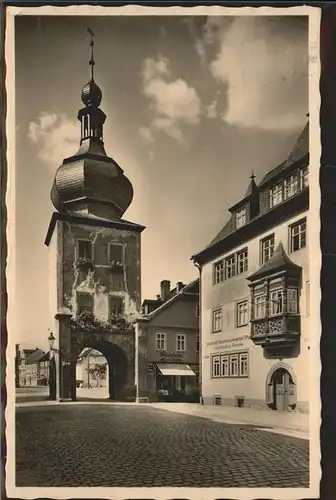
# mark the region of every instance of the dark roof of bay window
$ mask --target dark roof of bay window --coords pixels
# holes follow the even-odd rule
[[[261,191],[269,184],[271,184],[284,176],[288,169],[289,171],[306,158],[308,162],[309,148],[309,121],[308,121],[296,142],[293,148],[285,161],[267,173],[258,185],[255,184],[253,178],[249,185],[247,190],[243,198],[228,210],[233,211],[249,200],[253,192],[254,184],[256,190]],[[237,229],[235,224],[235,220],[232,215],[215,237],[202,251],[198,252],[192,256],[192,259],[197,260],[196,258],[220,242],[224,240],[229,236],[237,231],[241,231],[254,220],[264,216],[265,214],[257,215],[241,228]]]
[[[249,276],[248,279],[249,281],[253,281],[258,279],[275,273],[284,270],[290,270],[299,271],[301,270],[300,266],[296,265],[287,255],[283,247],[282,243],[279,243],[271,258],[254,273]]]

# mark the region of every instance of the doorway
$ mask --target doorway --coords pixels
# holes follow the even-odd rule
[[[279,367],[273,370],[267,385],[267,405],[274,410],[281,411],[291,411],[295,409],[296,405],[296,385],[290,372],[284,367]]]

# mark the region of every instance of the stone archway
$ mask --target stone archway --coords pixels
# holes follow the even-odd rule
[[[284,411],[291,411],[296,408],[297,400],[297,383],[295,374],[293,370],[287,363],[279,362],[272,367],[267,374],[266,383],[266,405],[273,410]]]
[[[125,388],[129,386],[130,372],[130,368],[127,356],[123,349],[116,344],[112,342],[104,340],[97,340],[95,341],[90,341],[84,342],[79,346],[77,346],[73,359],[77,359],[80,353],[86,348],[91,348],[101,353],[106,359],[108,366],[108,399],[116,401],[123,401],[128,398],[125,393]],[[72,384],[77,393],[76,387],[74,387],[76,381],[72,380]],[[72,378],[76,375],[73,372]]]

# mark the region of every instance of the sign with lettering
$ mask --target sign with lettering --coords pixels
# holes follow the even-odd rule
[[[221,340],[217,340],[209,342],[206,343],[206,347],[214,347],[215,350],[221,349],[240,348],[245,347],[246,342],[250,341],[250,337],[247,335],[240,337]]]
[[[160,354],[160,361],[163,362],[174,362],[174,361],[178,362],[183,360],[183,354],[181,353],[176,352],[172,353],[167,353],[163,352],[161,353]]]

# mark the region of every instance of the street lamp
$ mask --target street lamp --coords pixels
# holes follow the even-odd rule
[[[47,340],[48,340],[50,346],[50,350],[54,350],[53,349],[55,342],[55,338],[52,331],[51,333],[50,331],[50,335],[49,335]]]

